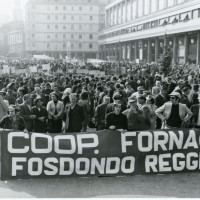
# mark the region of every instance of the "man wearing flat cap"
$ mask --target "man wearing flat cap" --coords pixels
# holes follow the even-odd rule
[[[122,112],[122,114],[123,114],[127,117],[128,125],[128,131],[135,131],[146,130],[148,129],[146,125],[144,115],[143,117],[143,113],[139,108],[138,110],[137,103],[137,99],[134,97],[129,97],[128,102],[128,106],[129,104],[130,108]]]
[[[177,129],[185,126],[193,115],[190,109],[184,104],[179,103],[181,97],[179,92],[172,92],[170,95],[170,102],[168,102],[166,103],[155,111],[156,115],[160,118],[163,124],[162,123],[162,128],[165,129]]]

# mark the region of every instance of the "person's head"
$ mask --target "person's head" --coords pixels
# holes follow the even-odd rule
[[[199,86],[200,85],[196,84],[193,86],[193,90],[196,92],[200,91],[199,90]]]
[[[128,104],[131,108],[136,106],[137,102],[137,98],[133,96],[134,97],[129,97],[128,102]]]
[[[70,101],[72,105],[76,104],[77,100],[77,94],[75,93],[71,93],[69,97],[70,99]]]
[[[45,86],[46,89],[51,89],[51,87],[50,83],[46,83]]]
[[[176,92],[172,92],[170,95],[170,101],[173,102],[171,103],[175,105],[178,104],[181,97],[180,93]]]
[[[115,94],[114,92],[113,99],[114,102],[120,100],[121,102],[122,97],[120,93],[118,92],[116,92]]]
[[[8,107],[9,115],[10,117],[14,117],[16,113],[16,106],[15,105],[11,105]]]
[[[43,102],[42,103],[42,98],[36,98],[35,100],[35,104],[37,107],[41,107]]]
[[[190,92],[191,86],[190,85],[186,85],[181,88],[183,89],[181,89],[184,94],[188,95]]]
[[[121,102],[115,102],[114,105],[114,110],[115,114],[119,115],[118,114],[120,113],[121,109]]]
[[[162,85],[160,89],[160,93],[163,95],[166,95],[167,93],[167,86],[166,85]]]
[[[25,95],[24,96],[24,102],[27,104],[31,104],[32,103],[32,99],[33,99],[31,95],[27,94]]]
[[[110,97],[108,96],[104,96],[103,99],[103,103],[105,104],[109,104],[110,102]]]
[[[138,103],[142,105],[146,103],[146,97],[143,95],[142,95],[138,97]]]
[[[84,92],[82,92],[81,95],[81,99],[83,100],[87,100],[88,98],[88,92],[86,91]]]
[[[143,94],[144,88],[141,86],[140,85],[137,89],[137,90],[139,94]]]
[[[36,93],[40,93],[41,91],[40,87],[37,87],[37,85],[34,89]]]
[[[156,80],[158,81],[156,81],[156,86],[159,87],[161,86],[161,81]]]
[[[22,89],[21,88],[18,92],[18,93],[21,98],[24,94]]]
[[[56,92],[58,92],[58,85],[56,83],[53,87],[53,90]]]
[[[57,100],[58,102],[58,95],[56,93],[52,93],[51,95],[51,99],[56,102]]]

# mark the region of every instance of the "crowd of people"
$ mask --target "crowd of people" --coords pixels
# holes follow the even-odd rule
[[[134,65],[126,62],[119,65],[126,68],[126,74],[114,76],[109,75],[105,77],[85,76],[64,73],[61,75],[48,76],[43,74],[24,76],[26,75],[10,76],[0,76],[0,128],[32,132],[45,133],[58,133],[85,132],[90,128],[94,128],[97,130],[102,130],[106,129],[124,131],[135,131],[155,129],[200,128],[199,101],[200,103],[199,89],[200,79],[198,71],[189,71],[188,67],[179,66],[176,68],[171,68],[167,76],[161,72],[158,65]],[[115,63],[109,64],[104,64],[104,68],[112,67]]]

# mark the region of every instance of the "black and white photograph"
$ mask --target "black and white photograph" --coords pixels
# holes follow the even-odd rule
[[[58,198],[69,199],[76,198],[117,199],[138,199],[199,198],[200,173],[200,0],[0,0],[0,198],[21,198],[25,199],[34,198]]]

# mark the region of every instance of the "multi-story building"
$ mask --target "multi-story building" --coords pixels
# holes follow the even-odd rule
[[[132,61],[141,60],[144,62],[156,62],[166,47],[170,47],[173,54],[173,63],[179,62],[180,63],[192,63],[196,64],[200,62],[200,0],[117,0],[106,7],[106,28],[99,33],[99,41],[100,57],[105,59],[111,56],[117,59],[131,60]]]
[[[15,0],[15,6],[13,10],[13,12],[12,21],[8,23],[3,24],[1,28],[0,29],[0,55],[7,56],[16,57],[20,57],[24,55],[24,29],[23,14],[20,3],[20,0]]]
[[[7,36],[9,51],[8,50],[8,55],[12,57],[20,57],[24,56],[25,52],[25,43],[24,38],[25,40],[24,33],[24,26],[23,22],[19,23],[18,21],[18,27],[16,27],[10,31],[8,32]]]
[[[63,57],[67,56],[79,58],[93,58],[97,57],[98,51],[98,31],[105,27],[105,5],[111,1],[107,0],[29,0],[26,5],[25,12],[25,23],[26,45],[26,53],[30,55],[39,54],[45,54],[50,56],[59,57]]]

